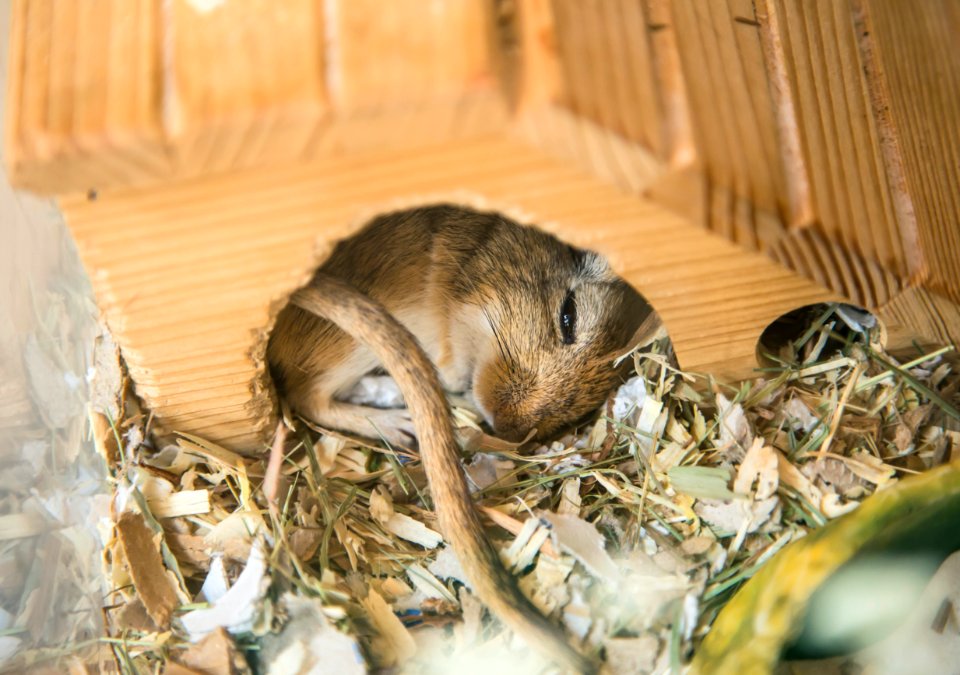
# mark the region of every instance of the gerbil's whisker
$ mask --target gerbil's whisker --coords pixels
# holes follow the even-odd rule
[[[495,339],[500,355],[510,368],[515,360],[509,344],[505,341],[503,336],[499,330],[490,313],[487,306],[481,303],[485,300],[485,296],[480,290],[471,276],[465,270],[462,263],[459,259],[454,259],[464,281],[468,284],[478,299],[476,305],[483,314]]]
[[[502,335],[496,326],[487,308],[482,305],[478,306],[486,319],[488,324],[497,344],[500,355],[508,364],[513,364],[513,359],[509,347],[504,340]]]

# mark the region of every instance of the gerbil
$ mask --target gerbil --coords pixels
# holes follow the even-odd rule
[[[373,221],[356,236],[340,243],[319,272],[343,280],[382,305],[414,334],[437,368],[447,391],[470,394],[496,435],[511,440],[522,440],[532,428],[541,439],[597,408],[622,376],[610,365],[651,312],[649,305],[611,270],[600,256],[568,246],[542,231],[517,224],[497,214],[443,205],[387,214]],[[273,379],[293,410],[323,426],[406,445],[414,432],[408,412],[353,405],[340,401],[364,375],[380,366],[374,354],[324,319],[291,304],[281,312],[268,345],[268,359]]]
[[[268,346],[268,360],[275,381],[293,409],[321,425],[402,442],[415,432],[442,531],[455,551],[476,594],[503,622],[555,661],[578,672],[594,671],[592,662],[565,643],[561,633],[522,595],[485,536],[467,489],[447,407],[433,364],[437,367],[447,390],[471,393],[497,434],[520,439],[533,427],[542,438],[600,405],[620,376],[610,362],[644,332],[657,328],[651,308],[595,255],[572,248],[535,229],[523,227],[500,216],[449,206],[438,206],[386,215],[373,221],[355,237],[340,243],[308,287],[298,292],[279,316]],[[361,407],[337,401],[366,373],[381,365],[399,382],[417,429],[406,412]],[[352,331],[355,339],[336,326]]]
[[[554,662],[578,673],[590,673],[596,671],[593,662],[566,643],[562,633],[533,606],[518,589],[514,579],[500,563],[498,554],[488,541],[471,499],[461,465],[449,409],[436,371],[414,336],[385,311],[383,307],[344,282],[321,273],[316,276],[312,284],[293,295],[294,304],[316,315],[325,317],[348,331],[380,358],[385,368],[392,374],[404,395],[415,422],[422,460],[440,527],[446,540],[455,552],[474,593],[505,624]]]

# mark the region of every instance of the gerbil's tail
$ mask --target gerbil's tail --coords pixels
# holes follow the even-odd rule
[[[318,274],[310,286],[297,292],[291,300],[301,308],[329,320],[372,350],[399,386],[413,418],[422,459],[442,532],[455,551],[476,595],[503,623],[558,665],[578,673],[596,672],[595,664],[568,644],[559,629],[538,612],[519,590],[512,575],[504,569],[495,550],[486,538],[479,517],[469,496],[469,491],[459,460],[459,452],[452,426],[449,408],[434,367],[413,336],[379,304],[340,279]]]

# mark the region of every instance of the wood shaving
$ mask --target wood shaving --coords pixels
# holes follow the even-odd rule
[[[488,533],[525,593],[586,651],[604,655],[614,672],[656,672],[683,667],[727,599],[783,546],[853,509],[865,498],[908,475],[960,456],[960,435],[952,428],[960,380],[948,350],[894,357],[860,333],[833,334],[845,326],[866,324],[854,315],[821,323],[817,331],[777,352],[782,362],[755,380],[728,387],[672,368],[661,340],[632,355],[636,373],[588,424],[547,445],[506,443],[484,434],[473,414],[459,406],[456,414],[473,496],[488,524]],[[328,642],[347,668],[396,668],[398,672],[444,671],[481,663],[513,672],[540,672],[544,665],[486,614],[469,592],[459,562],[437,531],[421,466],[415,453],[400,452],[296,422],[285,439],[272,512],[262,492],[268,456],[242,457],[192,434],[158,438],[143,426],[144,415],[128,400],[118,433],[140,425],[144,432],[115,462],[118,517],[141,506],[156,523],[165,547],[152,549],[170,578],[180,574],[199,606],[177,596],[169,631],[161,635],[130,619],[129,603],[141,597],[116,555],[107,561],[108,575],[124,602],[106,612],[118,659],[143,673],[189,647],[191,618],[212,610],[197,593],[213,567],[230,589],[211,605],[216,608],[240,585],[263,545],[255,591],[247,592],[244,625],[217,634],[254,660],[264,644],[299,673]],[[307,615],[316,635],[300,629]]]

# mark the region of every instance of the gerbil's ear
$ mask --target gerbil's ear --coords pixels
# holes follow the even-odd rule
[[[644,319],[636,329],[625,346],[616,353],[614,361],[618,362],[639,347],[644,347],[661,338],[667,337],[667,332],[660,319],[659,315],[651,308]]]
[[[577,261],[577,265],[580,276],[585,280],[604,282],[610,282],[616,280],[617,278],[604,257],[592,251],[586,251],[579,249],[573,249]]]

